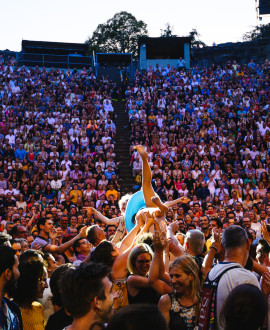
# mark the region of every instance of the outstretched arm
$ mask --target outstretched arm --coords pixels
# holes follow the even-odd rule
[[[119,221],[123,219],[124,217],[122,214],[121,216],[114,218],[110,219],[103,215],[97,210],[96,209],[91,207],[87,207],[87,213],[95,216],[100,220],[107,225],[118,225]]]

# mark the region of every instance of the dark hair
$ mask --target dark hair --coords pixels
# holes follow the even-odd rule
[[[13,237],[18,234],[18,227],[21,226],[20,224],[18,225],[13,226],[11,230],[10,231],[10,235],[12,235],[12,237]]]
[[[262,248],[261,249],[261,253],[264,254],[266,253],[267,255],[268,256],[270,252],[270,248],[268,244],[264,239],[260,239],[258,242],[258,246],[260,244]]]
[[[252,284],[243,284],[239,285],[232,290],[227,299],[224,308],[224,315],[226,323],[225,330],[256,330],[262,327],[267,310],[264,296],[260,289]]]
[[[151,233],[145,233],[141,235],[140,235],[138,239],[136,240],[136,244],[140,244],[144,243],[147,244],[154,252],[153,243],[153,234]]]
[[[76,250],[79,246],[80,248],[80,241],[85,239],[83,238],[85,237],[81,237],[77,238],[74,242],[72,246],[75,254],[76,256],[80,253]]]
[[[88,264],[83,263],[77,268],[70,268],[63,273],[60,279],[60,286],[61,294],[63,305],[69,314],[76,318],[82,317],[88,313],[91,308],[91,304],[95,297],[102,300],[106,298],[104,290],[104,285],[102,281],[107,275],[108,271],[107,267],[101,264],[90,263]]]
[[[121,309],[116,313],[113,316],[106,330],[146,330],[150,329],[161,330],[168,330],[166,321],[164,317],[160,311],[157,306],[148,304],[132,304]]]
[[[40,230],[40,225],[45,225],[47,219],[45,218],[40,218],[37,223],[37,228],[39,233],[41,229]]]
[[[104,231],[107,232],[110,227],[114,227],[116,230],[117,227],[116,226],[112,224],[108,224],[108,226],[107,224]]]
[[[50,287],[52,294],[52,304],[57,306],[62,307],[63,305],[61,297],[60,288],[60,278],[68,269],[73,267],[74,266],[70,263],[69,263],[59,266],[52,274],[50,280]]]
[[[12,269],[15,263],[15,255],[16,253],[11,247],[3,245],[0,245],[0,277],[6,269]]]
[[[63,244],[69,241],[75,237],[69,234],[67,234],[63,236],[62,240],[62,244]]]
[[[41,280],[44,272],[44,267],[43,262],[38,259],[24,262],[20,262],[19,267],[20,276],[17,282],[17,286],[12,295],[16,303],[20,306],[28,305],[31,306],[32,302],[36,299],[38,282]]]
[[[245,244],[248,238],[247,235],[246,231],[241,227],[236,225],[232,225],[225,229],[225,230],[222,235],[222,244],[225,250],[228,249],[236,248],[241,247]]]
[[[96,241],[97,241],[96,234],[96,230],[98,227],[98,225],[92,225],[92,227],[91,225],[87,231],[87,238],[89,242],[93,245],[95,245]]]
[[[222,221],[218,218],[214,217],[216,218],[212,218],[211,217],[210,222],[213,221],[215,221],[217,225],[218,228],[223,228],[223,226]]]
[[[93,252],[90,260],[96,263],[101,263],[105,265],[110,268],[111,268],[115,259],[112,255],[113,249],[114,251],[113,245],[109,242],[105,240],[104,240],[97,246]]]

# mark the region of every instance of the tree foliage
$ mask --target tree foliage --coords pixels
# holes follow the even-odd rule
[[[89,51],[112,53],[118,53],[122,52],[127,53],[132,53],[135,58],[138,56],[138,37],[143,37],[148,36],[147,26],[148,25],[141,20],[138,20],[131,14],[125,11],[123,11],[116,14],[104,24],[99,24],[97,28],[93,33],[91,37],[86,41],[89,45]]]
[[[166,25],[165,29],[160,29],[161,31],[161,35],[159,36],[164,37],[177,37],[177,35],[173,34],[173,26],[172,26],[168,23],[166,23]]]
[[[263,25],[253,27],[251,31],[248,32],[243,35],[243,40],[246,41],[253,41],[262,39],[270,37],[270,23],[266,24],[261,24]]]
[[[196,29],[191,29],[193,30],[189,33],[189,37],[191,37],[191,47],[201,48],[202,47],[206,46],[206,44],[204,42],[199,39],[200,35]]]

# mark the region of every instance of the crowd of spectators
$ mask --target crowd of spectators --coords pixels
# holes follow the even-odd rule
[[[270,64],[267,59],[263,65],[255,64],[252,59],[247,65],[239,65],[236,61],[230,62],[223,68],[214,65],[208,69],[191,68],[188,72],[181,67],[175,68],[168,65],[162,69],[158,64],[153,68],[137,72],[135,84],[126,89],[126,108],[128,113],[131,131],[131,164],[137,188],[141,187],[142,163],[137,151],[132,148],[137,144],[142,144],[148,152],[148,160],[152,170],[153,187],[163,202],[186,195],[193,201],[183,209],[175,207],[171,219],[185,218],[185,214],[198,227],[197,221],[202,213],[214,217],[219,216],[224,226],[238,222],[244,225],[243,218],[251,218],[252,236],[259,236],[261,226],[260,222],[270,217],[270,185],[269,181],[270,149],[270,127],[269,106],[270,102],[269,83]]]
[[[1,56],[0,61],[0,219],[0,230],[8,233],[13,225],[20,224],[27,229],[29,236],[35,236],[36,231],[35,220],[49,212],[54,214],[54,223],[58,223],[63,214],[67,215],[70,221],[71,213],[75,224],[72,232],[76,232],[76,223],[90,222],[86,218],[86,207],[93,207],[111,217],[118,215],[119,211],[117,201],[120,197],[120,187],[118,183],[119,170],[114,149],[116,130],[114,122],[114,110],[111,97],[114,87],[105,77],[97,79],[91,69],[74,70],[67,70],[19,67],[13,57],[5,61]]]
[[[91,69],[67,70],[18,67],[14,59],[0,59],[0,199],[1,232],[0,239],[0,328],[7,329],[110,329],[144,330],[154,328],[159,330],[202,329],[266,329],[270,320],[266,307],[270,292],[270,225],[269,145],[270,127],[269,108],[270,96],[268,83],[269,63],[258,65],[252,60],[244,66],[229,62],[224,68],[217,67],[185,70],[184,62],[177,67],[151,68],[145,71],[137,71],[134,85],[126,88],[125,95],[131,130],[130,145],[131,162],[137,190],[141,187],[144,195],[147,191],[142,178],[143,147],[133,150],[136,145],[143,145],[148,155],[148,163],[152,171],[152,185],[159,199],[150,200],[161,209],[150,212],[151,205],[141,209],[135,216],[133,227],[128,233],[124,222],[127,203],[136,203],[129,194],[122,197],[118,182],[119,172],[114,147],[115,134],[114,111],[111,99],[117,96],[117,87],[105,78],[97,79]],[[206,309],[200,302],[209,296],[209,289],[214,281],[216,290]],[[185,196],[163,216],[169,202]]]

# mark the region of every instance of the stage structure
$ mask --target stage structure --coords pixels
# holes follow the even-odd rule
[[[73,43],[51,42],[38,41],[22,40],[22,49],[19,55],[19,65],[47,67],[70,68],[76,68],[80,69],[86,67],[92,66],[92,57],[88,55],[88,44]]]
[[[155,67],[157,63],[161,67],[165,67],[168,63],[172,66],[176,67],[178,61],[181,56],[186,62],[186,68],[189,69],[190,67],[190,53],[191,37],[161,37],[155,38],[145,37],[141,37],[138,42],[139,44],[139,69],[146,69],[150,66]]]

